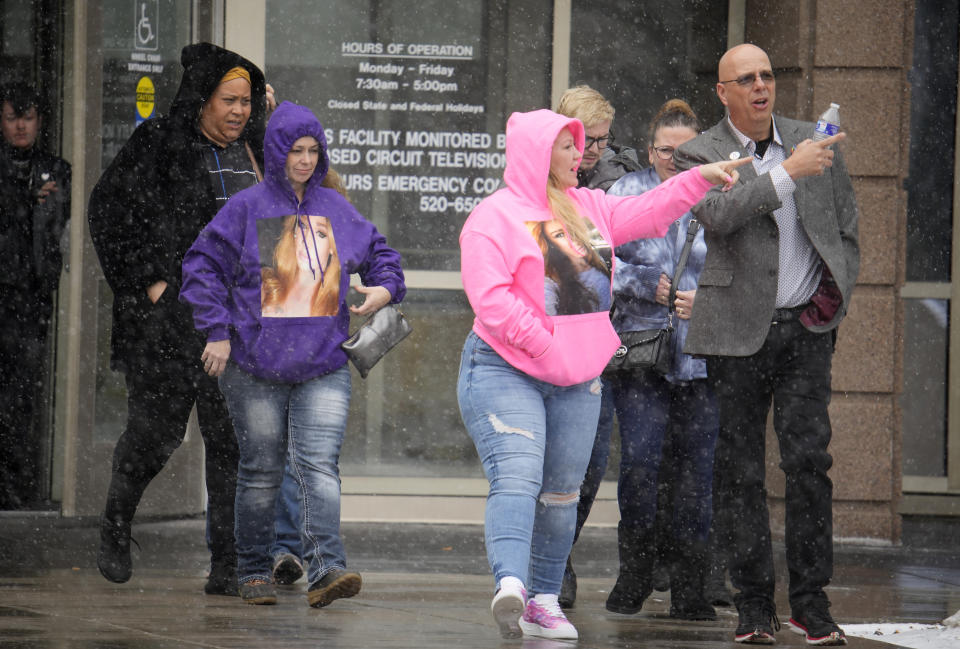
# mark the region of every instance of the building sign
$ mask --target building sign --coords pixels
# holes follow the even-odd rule
[[[138,50],[149,50],[156,51],[159,47],[158,42],[159,38],[155,30],[159,24],[159,0],[135,0],[134,48]]]
[[[352,202],[386,234],[391,245],[401,250],[406,268],[426,270],[459,270],[459,230],[472,209],[484,198],[501,187],[506,160],[504,130],[507,117],[503,89],[507,75],[501,41],[488,38],[491,22],[501,20],[502,7],[494,3],[425,1],[421,3],[374,2],[371,9],[341,0],[324,0],[314,10],[330,19],[333,25],[301,25],[295,16],[271,15],[267,23],[266,76],[281,98],[307,105],[315,111],[326,129],[331,165],[343,178]],[[545,83],[538,69],[535,85]]]
[[[150,77],[143,76],[138,82],[136,88],[136,123],[138,124],[154,116],[155,115],[156,99],[155,87]]]
[[[497,130],[489,130],[483,85],[478,82],[482,69],[479,42],[413,42],[344,40],[337,44],[343,73],[334,76],[342,81],[331,87],[320,108],[327,133],[331,165],[342,174],[347,188],[362,210],[365,202],[375,214],[376,194],[391,218],[390,239],[411,258],[411,248],[428,247],[419,243],[427,232],[435,233],[434,246],[448,249],[456,246],[455,234],[470,210],[500,186],[505,162],[502,120],[497,119]],[[429,253],[414,254],[419,267],[451,269],[428,261]]]
[[[104,168],[109,163],[127,140],[137,125],[163,111],[171,104],[180,79],[181,68],[178,62],[181,46],[189,42],[189,6],[177,8],[175,0],[108,0],[104,2],[103,19],[103,84],[102,151]]]
[[[482,197],[498,188],[500,181],[489,173],[499,173],[505,166],[503,134],[466,129],[476,122],[468,118],[487,112],[482,97],[473,96],[461,85],[474,54],[473,47],[464,45],[342,42],[341,57],[357,60],[354,86],[327,100],[326,108],[337,121],[350,122],[352,111],[396,112],[396,120],[410,125],[420,121],[416,129],[375,129],[335,128],[327,132],[331,164],[342,171],[348,190],[411,193],[416,195],[413,204],[422,213],[470,212]],[[450,114],[456,117],[455,130],[437,130],[438,118]],[[389,99],[367,98],[371,92],[389,92]],[[390,62],[370,62],[384,57]],[[348,113],[337,118],[336,112]]]

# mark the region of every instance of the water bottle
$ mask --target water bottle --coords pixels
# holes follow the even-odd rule
[[[819,117],[814,130],[813,141],[820,141],[825,139],[838,133],[840,125],[839,112],[839,105],[835,103],[831,103],[829,108]]]

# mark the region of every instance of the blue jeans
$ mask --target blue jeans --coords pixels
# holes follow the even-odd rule
[[[277,500],[287,462],[289,437],[289,458],[298,487],[303,522],[302,541],[309,583],[314,584],[333,568],[345,568],[345,554],[340,534],[340,483],[338,461],[345,430],[351,390],[349,369],[345,366],[329,374],[301,383],[284,383],[267,381],[246,373],[230,362],[219,382],[233,420],[240,451],[236,507],[236,539],[238,558],[238,576],[241,584],[256,579],[272,580],[271,549],[276,539],[275,524]]]
[[[276,539],[271,549],[271,556],[275,558],[283,554],[291,554],[301,559],[303,554],[301,539],[301,526],[299,486],[293,470],[292,463],[288,460],[285,470],[277,502],[275,526]]]
[[[632,375],[603,379],[604,395],[596,439],[581,491],[577,522],[577,536],[585,523],[607,467],[614,408],[618,413],[622,450],[618,496],[622,520],[632,528],[650,526],[656,514],[658,484],[665,479],[673,481],[670,487],[674,509],[670,514],[673,537],[680,540],[703,541],[711,521],[713,455],[718,429],[718,415],[716,401],[705,379],[681,384],[671,384],[655,373],[646,373],[636,378]],[[660,457],[665,434],[671,434],[675,444],[671,444],[669,457]],[[660,476],[664,464],[670,467],[669,477]]]
[[[490,487],[485,513],[485,540],[489,562],[497,584],[504,576],[514,576],[523,581],[532,595],[540,593],[558,594],[566,560],[572,546],[579,492],[593,444],[601,402],[600,378],[568,387],[560,387],[535,379],[511,366],[471,331],[464,345],[458,383],[458,401],[464,423],[476,447]]]
[[[588,465],[580,491],[580,498],[578,506],[574,544],[576,542],[591,510],[600,486],[607,469],[615,411],[612,384],[608,379],[602,379],[602,396],[601,407],[595,439]]]
[[[656,515],[659,474],[662,460],[669,466],[673,497],[672,530],[674,538],[680,541],[706,542],[712,517],[712,484],[714,453],[719,424],[717,403],[712,390],[705,379],[672,384],[654,371],[614,377],[612,383],[621,439],[621,462],[618,486],[618,498],[622,521],[632,529],[652,529]],[[669,426],[672,431],[669,457],[663,458],[663,442]]]

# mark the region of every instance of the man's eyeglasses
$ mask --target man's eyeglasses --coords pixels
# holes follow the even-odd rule
[[[584,151],[588,150],[595,144],[597,145],[599,150],[603,150],[610,144],[614,142],[614,136],[612,133],[608,133],[600,137],[585,136],[584,147]]]
[[[671,160],[675,151],[675,148],[670,146],[661,146],[659,147],[653,147],[657,155],[660,160],[667,161]]]
[[[756,78],[759,77],[764,84],[770,84],[776,81],[773,72],[762,72],[758,74],[745,74],[740,76],[735,79],[718,82],[723,84],[730,83],[735,83],[742,87],[748,87],[754,84]]]

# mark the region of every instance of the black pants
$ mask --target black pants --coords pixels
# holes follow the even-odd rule
[[[812,598],[826,598],[823,589],[832,577],[832,483],[827,474],[833,460],[827,450],[831,435],[828,407],[831,395],[830,378],[834,333],[812,334],[797,320],[773,324],[762,348],[750,357],[708,357],[708,378],[718,396],[720,412],[720,431],[715,459],[717,505],[732,521],[727,545],[731,551],[730,577],[743,598],[766,598],[773,601],[775,581],[765,479],[765,426],[772,399],[774,411],[774,425],[780,445],[780,466],[785,475],[785,530],[786,556],[789,573],[789,598],[792,608]]]
[[[4,329],[0,340],[0,509],[21,509],[39,501],[46,488],[40,481],[48,476],[42,465],[44,445],[35,426],[35,409],[45,375],[47,322],[50,309],[48,297],[46,303],[40,303],[41,295],[26,293],[3,286],[0,290],[0,325]]]
[[[199,426],[205,447],[205,467],[207,494],[207,538],[213,565],[235,565],[234,518],[238,456],[238,446],[230,418],[216,380],[202,372],[198,353],[196,361],[164,359],[147,362],[127,371],[128,409],[127,427],[118,441],[114,452],[112,476],[104,515],[112,520],[131,521],[144,491],[183,440],[190,411],[196,402]]]

